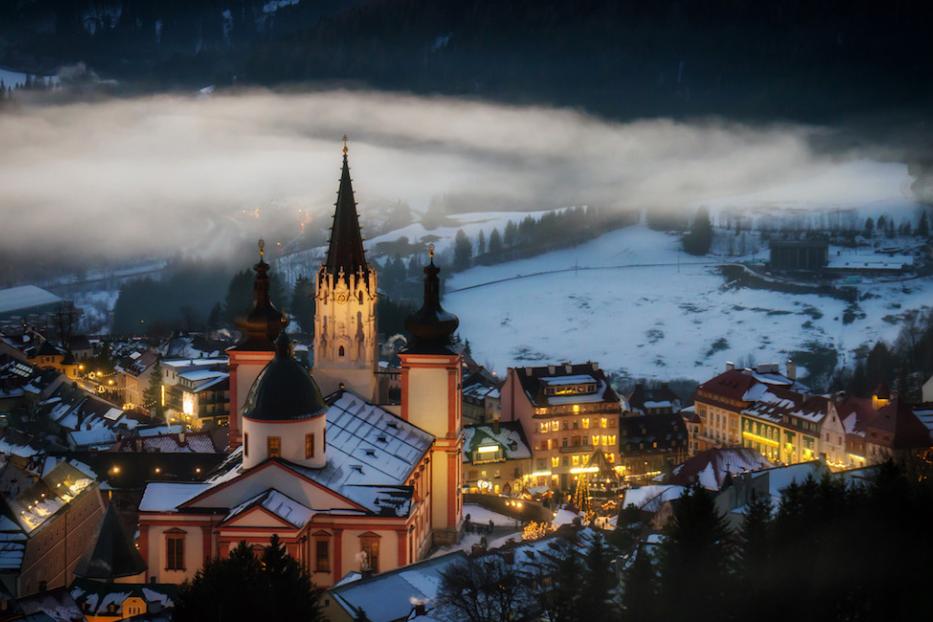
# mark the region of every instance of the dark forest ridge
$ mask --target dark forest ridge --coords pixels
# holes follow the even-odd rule
[[[541,0],[438,2],[434,0],[174,0],[112,0],[108,2],[66,0],[35,0],[0,5],[0,66],[47,73],[62,65],[84,62],[104,78],[115,78],[130,89],[155,90],[237,84],[276,86],[293,83],[364,85],[381,89],[474,96],[504,101],[575,106],[613,118],[718,115],[748,120],[785,119],[834,124],[841,119],[897,112],[918,117],[933,100],[933,43],[927,30],[929,3],[918,1],[846,0],[761,2],[750,0],[671,1]]]

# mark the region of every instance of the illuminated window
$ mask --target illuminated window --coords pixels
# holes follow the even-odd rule
[[[166,532],[166,570],[177,570],[175,571],[185,570],[184,556],[186,531],[178,529],[173,529]]]
[[[314,438],[314,434],[305,434],[305,459],[314,458],[315,453]]]
[[[573,466],[579,466],[580,462],[580,456],[578,455],[573,455],[571,460]]]
[[[551,464],[552,468],[556,468],[560,466],[560,458],[559,456],[555,456],[551,458]]]
[[[601,418],[600,421],[600,427],[604,429],[608,427],[608,419],[606,418]]]
[[[610,452],[610,453],[605,454],[608,462],[613,463],[615,462],[615,454]]]
[[[582,425],[583,429],[588,429],[590,426],[590,418],[586,417],[582,419]]]
[[[593,435],[592,438],[592,445],[594,446],[598,446],[599,444],[599,435]]]
[[[281,438],[277,436],[268,436],[267,439],[267,454],[269,458],[281,457]]]
[[[372,532],[366,532],[360,536],[361,566],[362,571],[378,572],[379,548],[379,536]]]
[[[552,433],[560,430],[560,422],[557,420],[552,420],[550,423]]]
[[[608,435],[608,443],[605,443],[610,446],[614,446],[615,445],[617,441],[617,437],[613,434],[614,435]]]
[[[539,427],[539,431],[542,433],[547,433],[549,429],[549,423],[547,422],[540,422]]]

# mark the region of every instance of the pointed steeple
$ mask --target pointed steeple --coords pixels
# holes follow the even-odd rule
[[[323,266],[327,271],[336,276],[342,271],[346,277],[360,270],[367,274],[369,270],[365,257],[363,243],[349,169],[347,136],[344,136],[342,171],[326,260]]]
[[[108,582],[112,582],[118,578],[138,575],[146,570],[146,564],[121,525],[112,503],[107,509],[101,524],[93,547],[78,564],[74,572],[77,577]]]
[[[286,316],[271,303],[270,292],[269,264],[264,261],[264,241],[259,239],[259,262],[252,267],[256,274],[253,287],[253,306],[245,318],[237,321],[237,325],[244,332],[241,341],[234,347],[241,350],[274,351],[274,342],[287,322]]]
[[[419,352],[428,353],[447,350],[452,341],[452,337],[459,325],[459,320],[457,316],[444,310],[440,303],[440,282],[438,276],[440,269],[434,263],[434,247],[429,245],[429,265],[424,268],[424,297],[422,307],[406,319],[405,326],[412,338],[407,351],[414,353]]]

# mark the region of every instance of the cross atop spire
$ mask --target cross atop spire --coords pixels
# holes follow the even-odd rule
[[[342,172],[339,186],[327,256],[323,268],[336,277],[342,271],[346,278],[360,270],[367,274],[369,270],[365,257],[362,238],[349,168],[347,139],[344,135]]]
[[[345,157],[345,159],[348,154],[349,149],[348,148],[348,137],[345,133],[342,138],[343,142],[343,148],[342,152],[344,157]]]

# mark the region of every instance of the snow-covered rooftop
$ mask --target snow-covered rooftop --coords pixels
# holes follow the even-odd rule
[[[32,285],[24,285],[0,290],[0,314],[14,313],[36,307],[63,303],[62,299],[58,296],[48,291]]]
[[[147,485],[139,505],[139,512],[175,512],[180,504],[193,498],[202,492],[210,488],[213,484],[205,482],[186,483],[174,482],[151,482]]]

